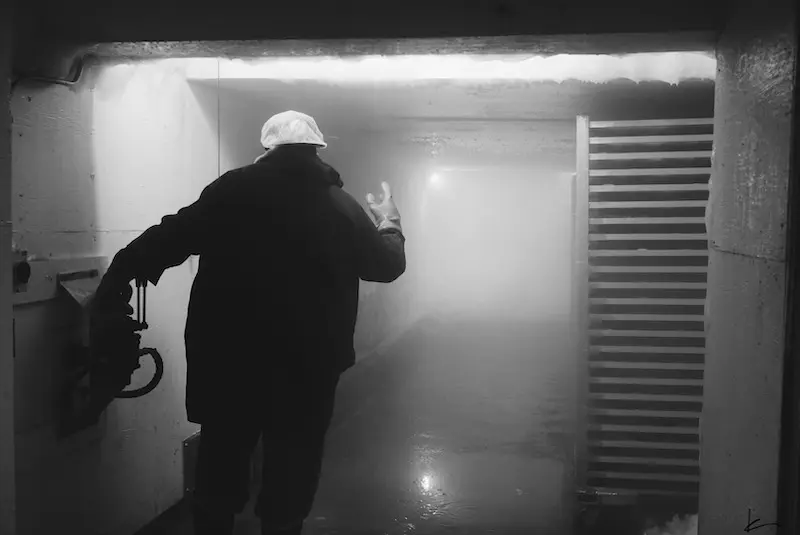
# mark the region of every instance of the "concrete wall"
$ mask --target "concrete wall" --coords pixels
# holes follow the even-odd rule
[[[11,6],[5,2],[0,9],[0,95],[4,95],[0,102],[0,533],[14,535],[15,531],[15,441],[7,439],[14,436],[14,379],[13,330],[11,295],[12,288],[11,273],[11,145],[10,136],[11,120],[7,100],[11,71],[12,43],[13,31]]]
[[[709,317],[701,446],[700,535],[737,533],[748,525],[748,510],[763,523],[775,522],[777,512],[784,315],[787,204],[795,56],[797,52],[797,30],[791,2],[780,1],[757,5],[742,1],[719,42],[714,155],[711,193],[707,217],[711,243],[707,313]]]
[[[58,86],[19,86],[12,99],[15,239],[32,254],[44,257],[103,255],[109,257],[161,217],[195,200],[204,186],[217,176],[219,165],[215,106],[203,106],[202,95],[195,97],[182,75],[182,61],[169,61],[159,65],[118,65],[89,73],[84,83],[75,89]],[[183,331],[188,293],[197,264],[193,260],[167,272],[157,288],[149,289],[149,330],[144,334],[143,344],[159,348],[166,362],[165,376],[157,389],[143,399],[114,401],[98,428],[58,442],[53,432],[52,396],[62,378],[55,372],[76,313],[63,300],[16,308],[17,335],[16,382],[18,534],[77,533],[127,534],[137,530],[183,496],[181,441],[197,429],[185,420],[184,401],[185,375]],[[147,380],[152,372],[150,362],[145,362],[134,382]]]
[[[332,145],[324,157],[341,171],[348,190],[362,203],[366,192],[378,193],[381,179],[393,184],[408,236],[409,271],[393,285],[363,284],[356,346],[360,359],[402,334],[424,312],[485,311],[484,297],[498,294],[492,315],[532,300],[538,310],[568,307],[568,177],[573,167],[573,121],[542,116],[551,106],[539,99],[528,111],[537,121],[505,125],[490,121],[468,123],[427,116],[424,121],[377,122],[355,115],[345,121],[326,97],[317,95],[316,104],[303,109],[318,118]],[[227,169],[250,163],[260,151],[257,134],[265,117],[294,105],[289,97],[302,93],[282,91],[285,100],[269,99],[269,106],[208,84],[187,83],[184,59],[165,62],[92,68],[78,87],[20,85],[13,97],[13,217],[18,245],[41,258],[95,255],[110,256],[159,219],[196,199],[203,187]],[[64,302],[17,308],[17,368],[16,373],[19,533],[26,534],[63,530],[85,533],[130,533],[182,497],[180,441],[196,430],[184,417],[183,329],[188,291],[197,264],[192,260],[166,273],[158,287],[150,290],[150,328],[143,342],[159,348],[167,363],[166,376],[157,390],[143,399],[114,402],[98,429],[59,443],[54,437],[51,397],[61,380],[54,367],[75,320]],[[603,89],[576,108],[574,100],[558,109],[569,116],[583,111],[620,109],[628,94],[612,98],[613,89]],[[499,288],[495,268],[498,262],[515,266],[506,287]],[[448,272],[478,265],[454,287],[446,286]],[[376,93],[367,109],[393,109],[393,102]],[[540,89],[558,103],[564,98],[563,89],[543,85]],[[460,290],[477,284],[488,291],[472,296]],[[539,295],[523,295],[514,288],[542,288]],[[501,163],[506,171],[492,174],[494,188],[484,178]],[[484,105],[497,108],[496,93],[476,92],[491,97]],[[429,182],[432,171],[440,174],[443,188]],[[432,304],[418,299],[426,292],[438,295]],[[532,237],[539,241],[523,248],[514,244]],[[396,93],[396,103],[420,91]],[[201,67],[213,74],[216,62],[208,60]],[[494,265],[484,260],[486,248],[492,248]],[[482,220],[479,244],[473,238]],[[531,88],[517,94],[529,100]],[[703,97],[689,106],[703,107]],[[637,102],[648,102],[640,91]],[[140,375],[149,377],[147,365]]]

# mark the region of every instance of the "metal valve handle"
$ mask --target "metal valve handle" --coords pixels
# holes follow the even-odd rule
[[[145,355],[149,355],[152,357],[156,367],[155,373],[150,382],[146,385],[137,389],[131,390],[123,390],[116,394],[115,398],[126,399],[137,398],[145,395],[154,390],[161,380],[164,372],[164,367],[163,360],[158,351],[153,348],[142,348],[139,353],[140,358]]]
[[[158,384],[163,377],[164,369],[163,360],[159,352],[153,348],[143,348],[139,350],[138,358],[147,355],[151,356],[155,364],[156,368],[154,376],[148,384],[140,388],[132,390],[122,390],[114,397],[127,399],[140,397],[152,391]],[[148,328],[146,320],[146,295],[147,281],[136,278],[137,297],[136,320],[139,325],[139,330],[143,330]]]
[[[137,316],[137,322],[141,324],[145,330],[149,327],[146,322],[146,295],[147,281],[136,279],[137,297],[137,308],[136,312]]]

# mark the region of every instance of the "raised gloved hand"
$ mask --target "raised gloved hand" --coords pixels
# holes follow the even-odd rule
[[[390,185],[386,182],[382,182],[382,186],[383,192],[380,203],[376,203],[374,195],[370,193],[365,197],[369,208],[376,221],[379,231],[390,227],[401,231],[401,218],[398,210],[393,200]]]

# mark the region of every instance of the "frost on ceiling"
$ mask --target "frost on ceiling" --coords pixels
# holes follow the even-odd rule
[[[525,81],[558,82],[573,80],[590,83],[602,83],[623,79],[639,82],[658,81],[676,84],[685,80],[713,80],[716,75],[716,59],[707,53],[673,52],[633,54],[620,56],[602,55],[566,55],[542,56],[514,55],[448,55],[368,56],[352,58],[330,57],[292,57],[261,59],[219,59],[217,72],[205,68],[189,69],[188,77],[195,80],[212,79],[270,79],[288,81],[314,80],[337,84],[373,82],[406,83],[437,80],[473,81]]]

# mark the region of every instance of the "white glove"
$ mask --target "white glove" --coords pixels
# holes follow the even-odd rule
[[[383,193],[381,196],[381,200],[380,204],[376,203],[374,195],[370,193],[366,195],[366,201],[371,212],[376,221],[379,231],[388,228],[393,228],[402,231],[400,214],[393,200],[390,185],[386,182],[382,182]]]

